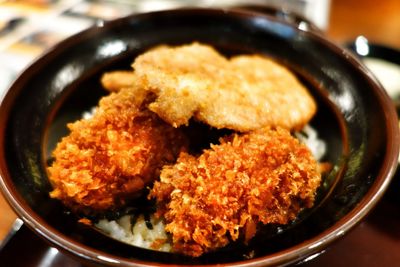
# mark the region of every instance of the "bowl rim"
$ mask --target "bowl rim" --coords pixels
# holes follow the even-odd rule
[[[278,252],[252,259],[229,263],[230,266],[259,266],[294,263],[316,255],[331,243],[337,240],[357,225],[375,206],[384,194],[397,168],[400,143],[397,114],[390,98],[369,69],[350,52],[336,45],[320,34],[302,30],[286,21],[282,21],[272,16],[261,14],[260,12],[225,8],[180,8],[176,9],[157,11],[133,15],[107,22],[100,27],[104,29],[111,28],[137,18],[141,19],[159,14],[179,14],[187,12],[191,12],[198,15],[217,14],[250,19],[255,17],[259,17],[283,24],[289,25],[305,33],[308,37],[321,43],[351,64],[354,68],[358,68],[368,82],[377,94],[379,102],[387,107],[384,111],[385,123],[387,129],[386,142],[386,151],[382,165],[378,172],[376,180],[357,206],[329,228],[308,240],[296,245]],[[128,266],[169,266],[169,264],[143,261],[136,259],[128,259],[97,250],[80,243],[59,232],[44,221],[26,204],[15,188],[12,187],[12,181],[8,176],[6,163],[1,159],[0,164],[0,186],[5,197],[12,208],[30,229],[43,238],[72,256],[101,264],[107,264],[113,266],[121,265]],[[93,26],[64,40],[50,49],[25,69],[9,88],[0,101],[0,110],[11,109],[11,103],[4,103],[7,96],[17,94],[13,88],[24,82],[25,78],[23,74],[34,71],[37,66],[58,55],[65,47],[69,47],[83,38],[87,38],[94,35],[99,31],[99,27]],[[201,265],[204,266],[217,266],[222,264]],[[4,135],[0,139],[4,139]]]

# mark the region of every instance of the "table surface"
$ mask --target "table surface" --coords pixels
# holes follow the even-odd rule
[[[329,22],[329,26],[326,33],[327,37],[339,45],[349,41],[354,40],[357,36],[362,35],[371,41],[400,49],[400,1],[396,0],[383,0],[378,3],[374,0],[366,0],[362,1],[354,0],[331,0],[331,9]],[[10,208],[4,198],[0,195],[0,242],[4,239],[16,217],[15,213]]]

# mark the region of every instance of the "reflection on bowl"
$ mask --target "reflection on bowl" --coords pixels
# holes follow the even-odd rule
[[[319,252],[350,230],[373,208],[387,187],[396,167],[399,145],[396,113],[383,89],[374,80],[370,72],[348,53],[318,35],[300,30],[292,25],[264,15],[247,11],[235,11],[204,9],[183,9],[137,15],[114,21],[83,32],[61,43],[37,61],[20,76],[3,99],[0,109],[1,135],[2,146],[0,159],[2,191],[17,213],[31,229],[57,247],[87,263],[95,263],[113,266],[161,265],[168,264],[182,265],[193,264],[201,265],[238,264],[249,266],[267,266],[297,262]],[[321,188],[315,208],[290,227],[278,233],[267,230],[260,233],[246,246],[236,246],[207,254],[195,259],[174,254],[151,251],[119,243],[77,222],[77,218],[66,210],[59,202],[49,198],[48,193],[51,189],[46,172],[47,159],[56,142],[67,133],[65,124],[78,118],[98,102],[99,98],[105,94],[98,81],[102,73],[109,70],[129,68],[133,58],[148,48],[160,44],[183,44],[195,41],[203,42],[214,46],[227,55],[239,53],[261,53],[272,57],[292,70],[308,88],[318,102],[318,112],[311,124],[326,142],[328,150],[326,158],[334,167]]]

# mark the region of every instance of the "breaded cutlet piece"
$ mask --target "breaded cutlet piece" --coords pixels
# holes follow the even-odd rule
[[[186,138],[179,129],[174,128],[160,119],[153,112],[143,108],[144,94],[140,95],[140,91],[128,90],[121,90],[102,98],[92,117],[88,119],[83,119],[67,125],[71,133],[61,140],[53,152],[54,161],[48,169],[49,178],[54,190],[50,193],[51,197],[61,200],[65,205],[74,211],[89,214],[93,214],[115,209],[124,205],[126,201],[138,195],[143,188],[157,178],[163,164],[173,163],[187,143]]]
[[[130,70],[119,70],[115,71],[112,71],[104,73],[101,78],[102,87],[111,92],[116,92],[122,89],[127,88],[131,88],[134,86],[135,82],[135,78],[133,72]]]
[[[234,134],[222,139],[220,145],[213,145],[197,158],[186,153],[180,155],[175,165],[164,166],[160,176],[160,181],[156,181],[148,197],[156,199],[157,205],[157,216],[164,216],[166,223],[166,231],[172,235],[173,251],[194,257],[198,257],[204,253],[226,246],[231,241],[243,237],[246,242],[255,235],[258,224],[286,224],[295,218],[302,209],[313,207],[316,191],[321,181],[321,175],[318,170],[318,164],[307,147],[291,136],[290,132],[282,128],[274,129],[264,128],[253,132],[240,135]]]
[[[174,47],[162,46],[152,49],[137,57],[132,65],[137,83],[150,92],[154,93],[156,97],[154,102],[150,103],[149,108],[173,126],[187,125],[191,117],[216,128],[226,128],[241,132],[245,132],[267,126],[277,126],[289,129],[300,129],[312,118],[316,111],[316,104],[309,92],[288,69],[272,60],[260,55],[240,55],[227,59],[210,46],[197,43]]]

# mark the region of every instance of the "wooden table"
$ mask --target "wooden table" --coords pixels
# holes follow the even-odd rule
[[[395,47],[400,49],[400,0],[381,0],[383,1],[367,0],[362,1],[356,0],[331,0],[331,6],[330,25],[327,31],[327,37],[331,39],[338,44],[352,40],[358,35],[362,35],[366,37],[371,41]],[[16,216],[1,195],[0,198],[0,242],[9,230]]]

